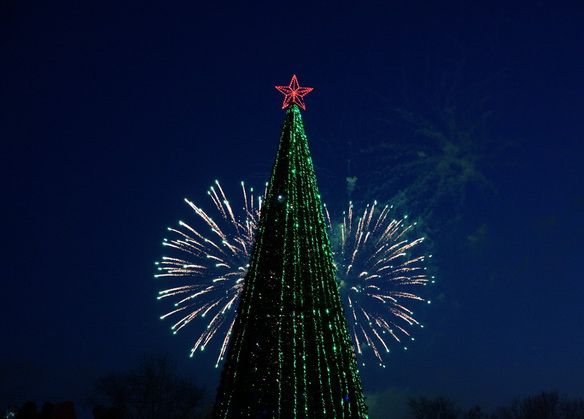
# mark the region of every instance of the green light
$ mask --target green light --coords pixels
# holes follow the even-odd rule
[[[267,188],[248,271],[245,279],[229,348],[225,356],[224,374],[217,394],[214,417],[231,418],[240,416],[257,417],[265,408],[278,417],[308,417],[367,418],[367,409],[336,281],[336,274],[321,201],[300,111],[295,104],[287,111],[276,159]],[[258,400],[257,394],[262,394],[261,400],[273,401],[273,405],[263,406]],[[349,404],[339,399],[338,395],[348,395]]]

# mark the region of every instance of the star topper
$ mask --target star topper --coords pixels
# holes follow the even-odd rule
[[[275,86],[275,88],[283,94],[284,94],[284,98],[282,106],[282,109],[286,109],[292,104],[294,103],[304,110],[306,109],[303,97],[312,91],[314,89],[311,87],[300,87],[297,79],[296,75],[293,75],[290,82],[289,86]]]

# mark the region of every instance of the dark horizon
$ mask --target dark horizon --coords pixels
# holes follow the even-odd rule
[[[168,322],[158,320],[164,309],[155,299],[160,284],[152,277],[167,227],[189,214],[184,197],[208,206],[207,188],[217,178],[231,195],[237,195],[241,179],[258,188],[266,181],[273,163],[283,117],[280,94],[272,86],[287,84],[292,74],[316,90],[306,97],[307,110],[303,114],[323,201],[338,214],[349,199],[361,204],[375,199],[399,203],[400,210],[420,218],[432,243],[433,263],[439,280],[430,305],[419,312],[427,327],[405,351],[392,352],[387,369],[366,368],[361,374],[369,398],[448,397],[465,408],[477,404],[491,409],[515,398],[553,389],[572,397],[583,397],[584,340],[579,238],[584,231],[583,138],[584,6],[545,3],[487,4],[368,3],[360,6],[342,3],[332,9],[312,4],[238,6],[182,3],[169,6],[131,2],[126,3],[25,5],[11,0],[0,5],[0,30],[2,111],[0,135],[5,145],[2,164],[7,192],[3,253],[6,266],[1,322],[5,345],[0,350],[0,409],[11,403],[75,400],[77,405],[88,395],[95,379],[111,371],[129,370],[146,354],[166,354],[212,398],[219,378],[212,353],[187,358],[195,333],[170,334]]]

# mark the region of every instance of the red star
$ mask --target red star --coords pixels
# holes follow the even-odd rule
[[[306,109],[303,97],[312,91],[314,89],[311,87],[300,87],[297,79],[296,75],[293,75],[290,82],[289,86],[275,86],[276,89],[285,95],[283,102],[282,109],[286,109],[292,104],[294,103],[304,110]]]

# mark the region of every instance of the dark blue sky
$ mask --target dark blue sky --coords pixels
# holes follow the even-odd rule
[[[372,199],[367,193],[378,179],[368,175],[363,148],[405,139],[392,130],[392,109],[403,107],[422,115],[436,103],[452,103],[465,122],[490,112],[489,126],[469,140],[471,155],[490,185],[451,211],[430,215],[426,223],[441,227],[433,238],[436,265],[441,277],[438,300],[426,314],[428,330],[405,354],[396,354],[386,370],[365,373],[365,386],[371,394],[445,395],[464,405],[479,403],[492,406],[522,394],[551,389],[582,397],[581,378],[584,374],[584,290],[581,267],[581,238],[584,231],[583,147],[584,111],[584,9],[542,2],[471,5],[467,2],[344,3],[334,7],[301,3],[244,5],[130,2],[27,4],[10,0],[0,5],[0,131],[4,185],[3,298],[1,313],[0,384],[7,401],[82,398],[97,375],[130,367],[145,353],[167,353],[213,395],[217,374],[209,360],[186,360],[190,335],[173,337],[158,319],[161,309],[154,300],[157,286],[151,275],[165,227],[185,215],[184,196],[203,199],[206,188],[216,177],[235,187],[241,178],[262,185],[272,165],[282,120],[281,98],[272,85],[287,83],[292,72],[316,90],[307,97],[306,124],[324,198],[337,207],[346,199],[344,180],[349,175],[361,178],[356,199]]]

